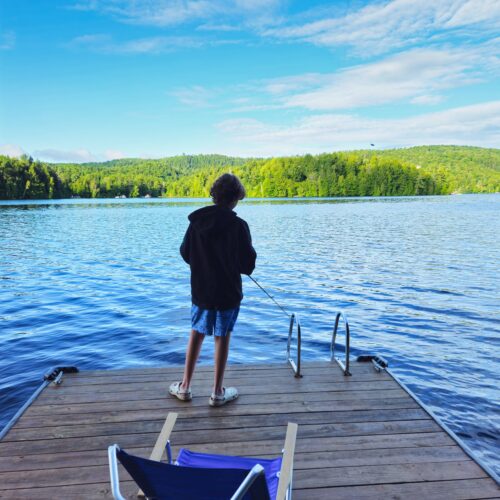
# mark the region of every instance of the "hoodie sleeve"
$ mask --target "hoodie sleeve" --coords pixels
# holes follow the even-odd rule
[[[252,245],[251,234],[248,225],[245,221],[241,220],[241,223],[239,227],[239,255],[240,273],[248,275],[252,273],[255,268],[255,264],[257,255]]]
[[[192,227],[190,223],[183,239],[182,243],[180,247],[180,253],[184,261],[188,264],[190,264],[190,244]]]

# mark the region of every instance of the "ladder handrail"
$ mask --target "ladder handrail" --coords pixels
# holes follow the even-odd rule
[[[301,372],[301,327],[300,322],[298,317],[294,312],[290,316],[289,332],[288,337],[286,355],[287,353],[287,361],[291,366],[294,372],[296,378],[302,377]],[[292,336],[293,335],[294,325],[296,325],[297,333],[297,361],[295,362],[290,356]]]
[[[330,348],[330,361],[336,360],[344,372],[344,376],[350,376],[352,375],[349,370],[350,356],[350,330],[348,321],[346,316],[343,311],[339,311],[336,316],[334,328],[332,334],[332,338]],[[345,364],[339,359],[335,357],[335,343],[339,324],[341,317],[345,327],[346,340],[345,357]]]

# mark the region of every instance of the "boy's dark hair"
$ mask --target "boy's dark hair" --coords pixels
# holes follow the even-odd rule
[[[217,205],[229,205],[235,202],[243,199],[246,195],[245,189],[238,177],[232,174],[227,173],[222,175],[215,181],[210,190],[210,194],[214,203]]]

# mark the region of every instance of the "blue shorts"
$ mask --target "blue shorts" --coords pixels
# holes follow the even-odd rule
[[[192,329],[202,334],[206,335],[225,336],[232,331],[237,319],[239,311],[239,307],[233,309],[223,310],[210,310],[202,309],[193,304],[191,310],[191,319]]]

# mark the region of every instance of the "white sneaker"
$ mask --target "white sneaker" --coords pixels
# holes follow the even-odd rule
[[[174,396],[183,401],[191,401],[192,397],[192,394],[190,389],[187,391],[181,391],[180,387],[182,382],[175,382],[170,385],[169,389],[169,393]]]
[[[209,405],[213,407],[217,407],[222,406],[227,403],[234,400],[238,397],[238,390],[234,387],[229,387],[227,388],[223,388],[224,391],[222,395],[218,396],[213,393],[212,394],[209,401]]]

